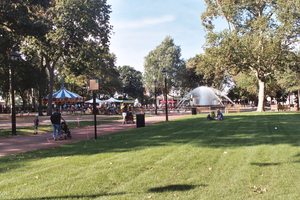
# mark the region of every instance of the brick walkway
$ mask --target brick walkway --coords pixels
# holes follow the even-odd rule
[[[94,138],[95,134],[94,130],[94,126],[88,126],[90,127],[76,128],[70,130],[73,137],[72,139],[54,141],[52,136],[52,132],[45,133],[36,135],[23,136],[19,136],[11,138],[3,139],[0,140],[0,156],[5,156],[7,155],[21,153],[33,150],[40,149],[51,148],[68,143],[71,143],[77,141],[86,140],[92,138]],[[115,123],[103,124],[97,126],[97,136],[106,135],[115,132],[136,128],[136,124],[128,124],[122,125],[121,122],[113,122]],[[163,121],[165,121],[165,115],[154,116],[145,118],[145,123],[147,127],[147,125]],[[183,116],[187,114],[169,114],[169,120],[175,119]]]

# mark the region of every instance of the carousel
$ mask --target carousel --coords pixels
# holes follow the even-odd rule
[[[53,104],[58,105],[70,105],[84,102],[86,98],[81,96],[66,89],[63,84],[61,89],[53,94],[52,99]],[[48,96],[42,100],[44,104],[48,102]]]

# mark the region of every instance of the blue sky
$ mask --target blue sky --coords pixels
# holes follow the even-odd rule
[[[198,54],[203,53],[202,47],[205,41],[205,33],[200,19],[201,13],[205,11],[205,4],[204,0],[120,0],[108,0],[107,2],[112,8],[111,18],[110,22],[114,27],[114,34],[111,38],[111,42],[110,51],[116,54],[117,58],[117,66],[129,65],[142,72],[143,72],[144,58],[148,53],[156,48],[164,40],[166,36],[171,36],[174,40],[174,44],[181,47],[182,58],[186,60]]]

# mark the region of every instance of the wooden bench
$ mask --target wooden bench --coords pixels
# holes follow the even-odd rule
[[[240,113],[240,107],[231,107],[229,108],[225,108],[225,113],[236,112],[236,113]]]
[[[211,107],[197,107],[196,110],[197,114],[205,112],[206,113],[210,113],[211,111]]]
[[[277,104],[275,105],[271,105],[271,111],[281,111],[279,110],[285,111],[290,110],[290,105],[283,105]]]

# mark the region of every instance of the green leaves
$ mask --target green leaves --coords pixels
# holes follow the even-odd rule
[[[144,89],[143,88],[142,78],[142,74],[140,71],[136,71],[133,67],[127,66],[121,66],[123,67],[118,67],[118,71],[120,75],[119,78],[121,82],[122,86],[122,93],[128,95],[127,98],[131,99],[131,98],[135,99],[138,98],[142,103]]]
[[[297,61],[289,59],[292,57],[298,61],[300,57],[293,52],[294,46],[300,42],[298,35],[300,34],[299,26],[300,18],[300,11],[298,5],[300,1],[292,0],[287,2],[282,0],[276,1],[244,1],[222,0],[206,0],[207,7],[206,11],[202,15],[202,21],[204,26],[210,31],[206,37],[205,52],[207,56],[214,58],[212,61],[217,65],[222,65],[235,76],[241,72],[247,74],[251,73],[255,75],[258,81],[262,82],[266,82],[266,78],[274,74],[275,71],[280,71],[285,70],[287,65],[295,65]],[[214,32],[212,23],[215,17],[220,17],[227,21],[228,25],[228,29],[221,32]],[[264,84],[260,84],[260,93],[258,110],[263,111],[264,91]]]
[[[167,36],[162,43],[158,46],[145,57],[144,70],[145,70],[144,75],[144,82],[146,89],[154,91],[154,81],[157,80],[157,88],[164,89],[164,78],[161,72],[164,67],[168,72],[168,82],[167,84],[169,89],[172,86],[176,87],[180,86],[182,78],[182,73],[184,70],[185,63],[181,58],[181,48],[175,45],[173,39],[169,36]]]

